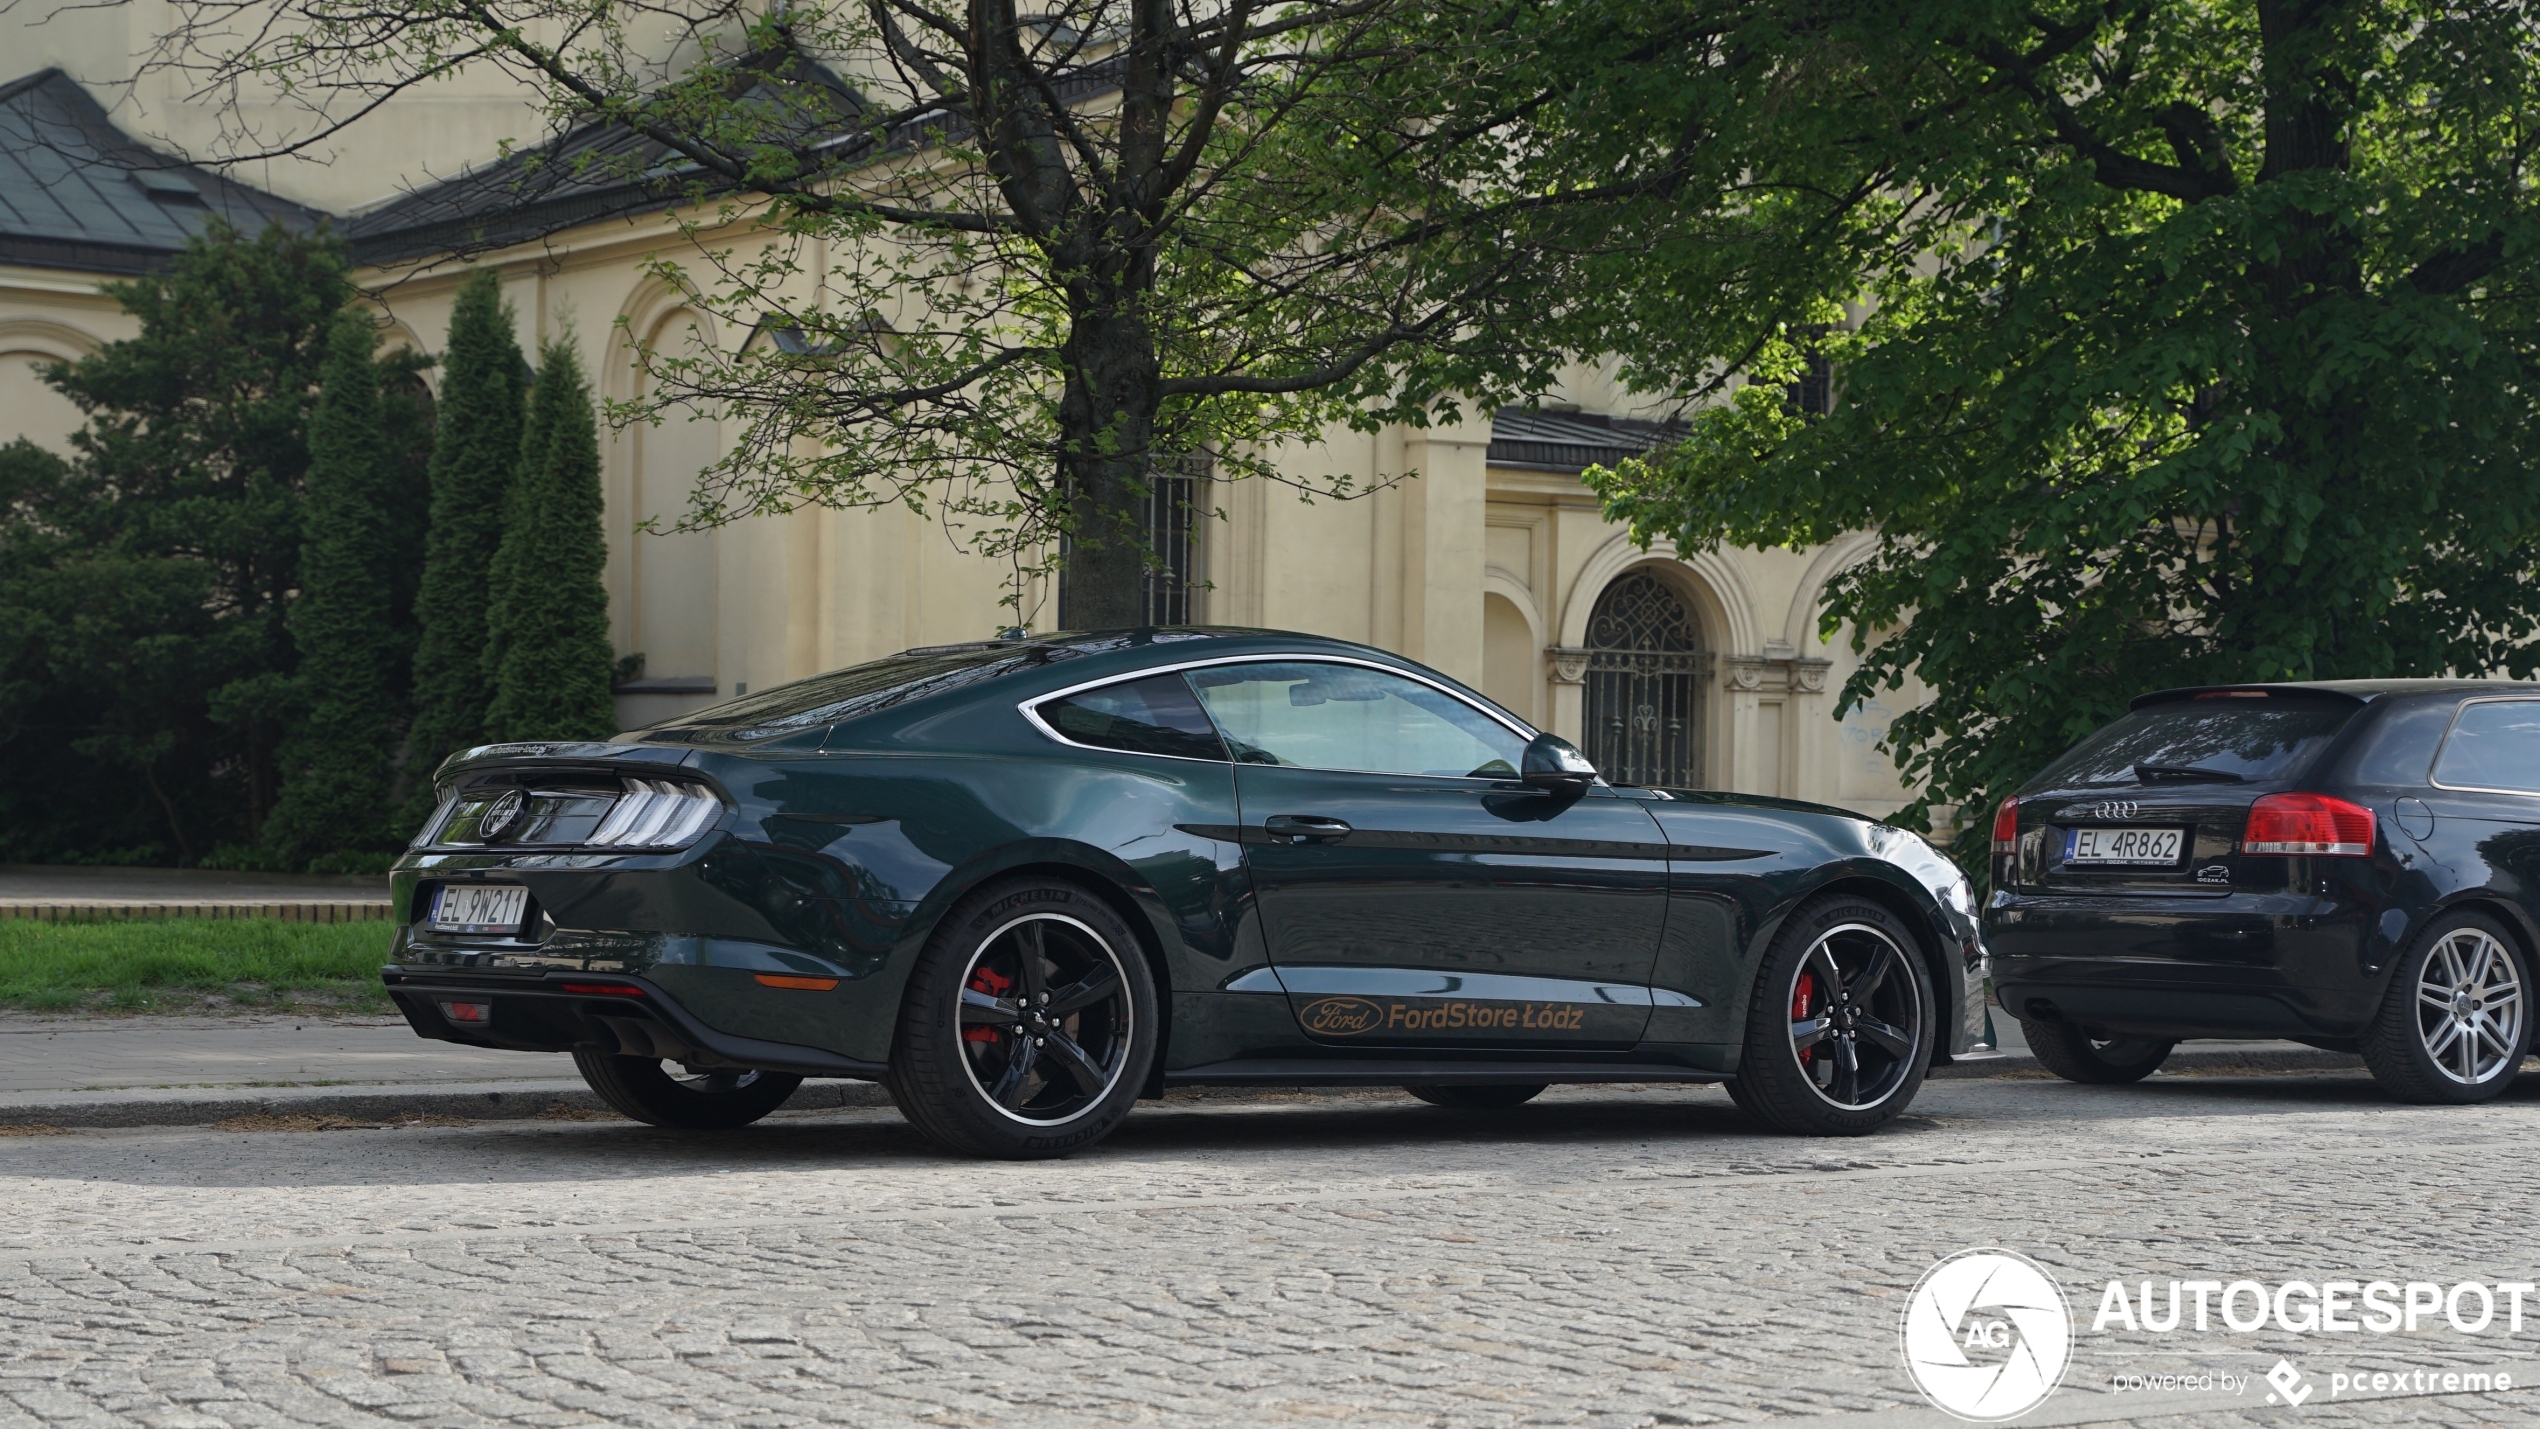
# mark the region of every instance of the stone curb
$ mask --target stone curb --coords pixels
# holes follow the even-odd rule
[[[2176,1050],[2162,1063],[2161,1074],[2190,1073],[2275,1073],[2321,1071],[2365,1072],[2363,1061],[2357,1054],[2333,1052],[2295,1044],[2278,1047],[2210,1051]],[[1938,1080],[2052,1076],[2030,1055],[2022,1052],[1981,1060],[1963,1061],[1931,1069],[1927,1079]]]
[[[222,1088],[15,1093],[0,1099],[0,1127],[36,1125],[87,1128],[207,1125],[245,1116],[303,1116],[383,1123],[421,1116],[493,1120],[533,1119],[560,1105],[578,1111],[608,1111],[604,1104],[580,1080],[568,1081],[441,1084],[403,1087]],[[889,1106],[889,1097],[878,1085],[858,1082],[808,1081],[785,1106],[790,1111]]]
[[[0,1096],[0,1127],[34,1125],[95,1128],[208,1125],[242,1116],[303,1116],[379,1122],[423,1116],[492,1120],[533,1119],[560,1105],[578,1111],[606,1111],[604,1104],[580,1081],[430,1084],[404,1087],[255,1087],[78,1092],[24,1092]],[[2175,1052],[2163,1066],[2163,1073],[2363,1072],[2360,1057],[2291,1045],[2282,1048]],[[873,1083],[827,1080],[806,1082],[785,1107],[788,1112],[890,1107],[888,1093]],[[2032,1057],[2016,1054],[1934,1068],[1931,1080],[2049,1077]],[[1287,1096],[1300,1088],[1211,1088],[1210,1100]]]

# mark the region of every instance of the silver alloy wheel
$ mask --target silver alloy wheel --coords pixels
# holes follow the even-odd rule
[[[2451,1082],[2480,1086],[2520,1060],[2524,1038],[2525,994],[2511,955],[2493,935],[2477,927],[2464,927],[2445,936],[2426,956],[2417,981],[2416,1011],[2420,1040],[2431,1061]]]
[[[1010,1120],[1037,1127],[1063,1126],[1105,1102],[1123,1074],[1132,1041],[1133,1004],[1118,952],[1089,925],[1059,913],[1033,913],[1002,924],[981,941],[962,970],[959,1015],[965,1072],[987,1105]]]
[[[1921,1046],[1924,1011],[1919,984],[1906,960],[1909,955],[1884,931],[1867,923],[1846,923],[1824,930],[1800,959],[1787,992],[1792,1053],[1804,1078],[1820,1098],[1838,1109],[1856,1111],[1878,1107],[1909,1078]]]

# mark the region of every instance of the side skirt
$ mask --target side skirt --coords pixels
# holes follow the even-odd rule
[[[1727,1074],[1671,1064],[1575,1061],[1362,1059],[1260,1059],[1231,1060],[1165,1072],[1165,1086],[1352,1086],[1445,1083],[1472,1085],[1624,1083],[1709,1083],[1729,1080]]]

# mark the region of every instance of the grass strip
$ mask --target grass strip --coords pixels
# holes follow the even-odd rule
[[[321,924],[262,919],[185,919],[68,923],[0,919],[0,1005],[41,1010],[96,1007],[130,1010],[227,1004],[261,1006],[300,1001],[303,994],[333,1005],[386,1006],[377,978],[394,929],[387,921]]]

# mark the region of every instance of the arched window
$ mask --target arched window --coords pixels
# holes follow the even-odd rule
[[[1618,578],[1600,595],[1589,624],[1585,708],[1588,755],[1611,783],[1660,787],[1702,787],[1704,693],[1710,681],[1713,658],[1683,597],[1645,566]]]

